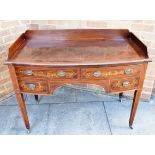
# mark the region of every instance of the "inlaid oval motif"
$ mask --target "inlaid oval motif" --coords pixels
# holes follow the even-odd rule
[[[126,87],[131,83],[128,81],[126,81],[122,83],[122,86]]]
[[[133,71],[134,70],[130,68],[126,68],[124,71],[125,74],[131,74]]]
[[[47,85],[45,81],[35,81],[37,82],[33,81],[19,81],[19,86],[21,91],[28,92],[46,92],[47,90]]]
[[[33,83],[28,83],[26,84],[28,88],[29,87],[32,91],[33,90],[36,88],[36,85]]]
[[[102,74],[101,71],[96,71],[92,74],[96,77],[102,76],[100,75]]]
[[[24,74],[29,76],[33,74],[33,71],[31,70],[27,70],[23,72],[26,73]]]
[[[124,90],[133,89],[138,87],[139,78],[137,77],[135,78],[130,78],[125,80],[121,79],[123,80],[119,79],[121,80],[112,80],[111,83],[111,89],[115,91]]]
[[[59,75],[57,76],[65,76],[65,71],[61,70],[60,71],[59,70],[57,74]]]

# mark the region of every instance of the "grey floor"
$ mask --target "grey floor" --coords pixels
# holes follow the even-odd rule
[[[62,87],[57,90],[53,96],[39,96],[39,105],[35,103],[34,96],[28,95],[26,99],[27,109],[29,117],[31,128],[30,135],[45,135],[43,134],[52,135],[84,135],[89,134],[100,135],[108,135],[113,134],[117,135],[136,134],[155,134],[155,97],[151,98],[150,102],[140,102],[134,124],[134,129],[132,130],[128,127],[128,123],[130,112],[132,100],[124,98],[122,103],[119,102],[118,95],[113,95],[97,94],[81,90],[78,90],[66,87]],[[24,125],[15,96],[14,95],[0,102],[0,134],[8,135],[22,135],[28,134],[24,126]]]

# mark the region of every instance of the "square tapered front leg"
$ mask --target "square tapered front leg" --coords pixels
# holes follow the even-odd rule
[[[20,93],[16,93],[16,96],[20,109],[24,122],[27,129],[30,129],[30,126],[27,113],[26,106],[24,101],[23,94]]]

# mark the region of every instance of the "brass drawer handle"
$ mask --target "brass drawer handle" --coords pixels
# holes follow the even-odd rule
[[[31,70],[26,70],[24,73],[29,76],[31,76],[33,73],[33,71]]]
[[[61,70],[62,71],[58,71],[57,75],[58,73],[58,76],[63,76],[61,77],[65,76],[66,73],[65,72]]]
[[[122,83],[122,86],[126,87],[129,86],[129,81],[126,81]]]
[[[132,71],[132,69],[130,68],[128,68],[124,70],[125,75],[126,74],[130,74]]]
[[[37,86],[33,83],[29,83],[25,84],[28,85],[26,86],[32,90],[34,90],[36,87]]]
[[[101,71],[96,71],[92,74],[96,77],[102,76],[101,75]]]

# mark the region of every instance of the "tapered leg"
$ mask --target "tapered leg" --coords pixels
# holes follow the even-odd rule
[[[132,130],[132,126],[135,116],[136,112],[139,102],[141,96],[141,92],[143,91],[139,90],[135,90],[133,102],[131,111],[129,123],[129,126]]]
[[[30,126],[27,114],[26,107],[23,97],[23,94],[17,93],[16,92],[16,96],[20,109],[24,122],[27,129],[30,129]]]
[[[37,103],[38,105],[39,103],[38,95],[34,95],[35,99]]]
[[[119,93],[119,100],[122,104],[122,101],[123,93]]]

